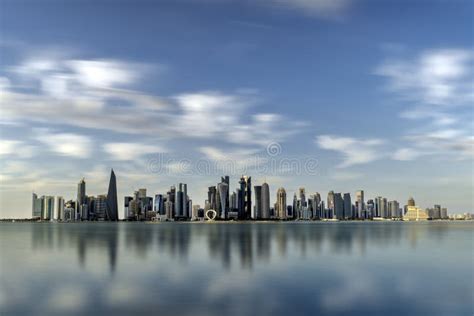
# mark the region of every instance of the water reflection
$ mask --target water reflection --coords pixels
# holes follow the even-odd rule
[[[0,224],[1,273],[0,310],[4,314],[62,315],[67,314],[140,314],[149,313],[203,315],[227,315],[259,314],[286,315],[294,313],[297,305],[298,314],[344,314],[348,312],[361,315],[372,314],[425,314],[436,315],[470,314],[472,307],[469,303],[473,293],[472,242],[473,225],[469,223],[257,223],[239,224],[167,223],[154,224],[134,223],[41,223]],[[443,296],[443,300],[430,299]]]
[[[438,224],[422,224],[388,223],[384,224],[332,223],[316,224],[312,223],[290,224],[188,224],[184,223],[176,224],[169,223],[161,224],[118,224],[95,223],[91,224],[36,224],[31,226],[31,251],[41,251],[46,248],[53,249],[76,248],[79,266],[84,267],[88,249],[95,249],[108,254],[111,273],[115,270],[119,242],[123,243],[123,251],[129,255],[146,258],[148,252],[159,252],[160,256],[178,257],[185,261],[188,256],[191,243],[196,242],[207,251],[214,262],[220,262],[224,268],[231,268],[231,255],[237,256],[241,268],[251,269],[254,260],[269,261],[272,255],[282,258],[287,257],[289,247],[303,257],[309,252],[318,255],[325,247],[332,254],[349,254],[356,252],[364,256],[368,243],[372,247],[390,247],[407,241],[414,250],[417,246],[417,240],[421,238],[430,238],[434,241],[441,242],[450,229],[448,225]]]

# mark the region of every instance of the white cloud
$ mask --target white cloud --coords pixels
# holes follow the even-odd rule
[[[32,156],[33,155],[34,147],[30,145],[25,144],[23,141],[13,140],[5,140],[5,139],[0,141],[0,156],[14,156],[22,158],[28,158]]]
[[[122,142],[120,143],[108,143],[103,146],[104,151],[110,155],[112,160],[120,160],[124,161],[129,160],[134,160],[144,155],[158,153],[163,153],[167,151],[160,146],[144,144],[140,143],[128,143]]]
[[[39,131],[39,133],[36,137],[37,140],[47,145],[51,151],[58,154],[62,156],[68,156],[78,158],[88,158],[92,151],[92,141],[89,137],[82,135],[70,133],[59,133],[55,134],[48,131]]]
[[[460,49],[438,49],[424,52],[413,60],[393,60],[387,61],[377,68],[376,74],[386,77],[390,80],[390,89],[401,93],[403,97],[424,104],[453,106],[465,104],[473,101],[472,84],[473,75],[472,70],[473,53],[468,50]]]
[[[348,0],[260,0],[263,4],[277,6],[281,8],[285,8],[297,10],[309,15],[326,16],[332,17],[341,15],[348,9],[352,1]]]
[[[342,154],[344,158],[343,162],[338,166],[341,168],[350,167],[348,166],[367,163],[382,158],[383,154],[378,150],[379,146],[383,144],[383,141],[379,139],[359,139],[329,135],[323,135],[316,138],[316,142],[321,148],[338,152]]]
[[[402,149],[398,149],[394,154],[392,158],[395,160],[406,161],[414,160],[415,159],[422,155],[422,153],[418,150],[416,150],[412,148],[400,148]]]

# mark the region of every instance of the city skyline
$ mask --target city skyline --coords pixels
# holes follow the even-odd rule
[[[419,207],[411,195],[405,204],[390,198],[379,196],[365,200],[365,190],[356,190],[353,204],[350,192],[341,192],[328,191],[327,200],[322,199],[320,192],[306,193],[305,187],[301,187],[293,194],[293,202],[289,204],[285,188],[279,186],[272,203],[269,184],[265,182],[251,186],[251,177],[242,175],[232,191],[230,176],[223,176],[217,185],[208,187],[207,199],[201,204],[195,203],[187,193],[187,183],[181,183],[170,186],[167,192],[159,192],[148,196],[146,187],[135,190],[132,196],[126,196],[122,198],[123,203],[122,216],[118,216],[116,176],[112,168],[110,175],[108,191],[107,195],[87,195],[85,178],[80,180],[77,186],[77,198],[66,201],[63,196],[45,195],[39,196],[36,192],[32,193],[31,218],[44,220],[73,221],[115,221],[119,220],[136,221],[180,221],[217,219],[222,220],[374,220],[381,219],[410,220],[449,219],[448,210],[438,202],[431,208]],[[254,199],[252,204],[252,194]]]
[[[152,2],[136,6],[126,0],[115,4],[73,2],[65,6],[54,0],[41,3],[2,1],[0,51],[0,218],[30,217],[32,192],[69,197],[80,177],[86,177],[90,191],[106,195],[111,167],[121,176],[117,179],[118,215],[123,215],[122,197],[141,187],[164,194],[170,184],[188,183],[187,193],[196,201],[204,201],[209,193],[205,184],[216,185],[215,179],[226,173],[234,180],[243,174],[252,175],[251,187],[268,181],[272,202],[279,187],[286,187],[288,205],[300,186],[306,187],[308,195],[317,191],[325,201],[328,190],[351,193],[351,203],[356,202],[355,191],[363,187],[367,196],[404,201],[411,195],[424,207],[440,202],[454,213],[473,211],[474,171],[473,98],[472,1],[414,1],[407,3],[347,0],[343,1],[200,1]],[[272,168],[271,162],[286,159],[299,162],[286,168]],[[210,172],[198,172],[202,161],[217,167]],[[299,172],[294,168],[312,162],[311,172]],[[234,182],[222,202],[230,203]],[[237,170],[227,171],[228,162]]]

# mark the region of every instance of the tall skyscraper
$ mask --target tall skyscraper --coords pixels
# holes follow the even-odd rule
[[[332,191],[332,190],[328,192],[327,201],[327,207],[329,215],[328,217],[331,218],[335,218],[334,213],[335,206],[335,202],[334,191]]]
[[[210,186],[212,187],[208,187],[208,197],[209,205],[210,209],[216,210],[216,206],[217,196],[216,197],[217,190],[215,186]]]
[[[313,213],[313,218],[320,219],[318,218],[322,218],[321,205],[321,197],[319,193],[317,192],[311,195],[311,209]]]
[[[360,190],[356,192],[356,201],[357,207],[354,217],[357,218],[363,217],[363,214],[365,210],[364,191],[362,190]]]
[[[343,199],[344,201],[344,216],[342,216],[346,219],[351,219],[353,215],[352,214],[352,206],[350,193],[344,193]]]
[[[218,204],[219,202],[218,207],[219,212],[218,216],[223,219],[226,219],[228,214],[228,207],[229,203],[227,199],[228,197],[229,186],[226,182],[222,182],[217,185],[218,199],[219,197]]]
[[[175,217],[184,218],[184,219],[188,217],[187,212],[188,205],[187,200],[187,185],[182,183],[179,183],[178,188],[176,192],[175,211]]]
[[[118,219],[118,206],[117,189],[115,173],[114,172],[112,168],[111,172],[108,190],[107,197],[107,211],[108,219],[112,221],[117,221]]]
[[[255,219],[261,219],[262,217],[262,186],[254,186],[255,197],[255,201],[254,212],[252,218]]]
[[[127,220],[132,217],[133,217],[133,213],[131,211],[130,207],[130,203],[133,199],[133,197],[129,196],[125,196],[124,199],[124,219]]]
[[[280,219],[286,219],[287,217],[287,205],[286,192],[284,188],[280,187],[277,192],[277,196],[276,209],[275,208],[276,213],[276,217]]]
[[[42,220],[53,220],[54,212],[54,196],[45,196],[43,202],[44,202],[43,209]]]
[[[87,203],[86,189],[86,185],[85,180],[83,177],[78,184],[77,197],[76,210],[77,208],[77,214],[74,219],[78,218],[77,217],[81,218],[83,215],[84,211],[86,211],[85,208],[87,208],[86,201]]]
[[[239,182],[241,188],[242,200],[243,203],[242,214],[239,209],[239,215],[241,219],[250,219],[252,214],[252,196],[251,177],[247,176],[242,176]]]
[[[155,195],[154,206],[154,211],[155,211],[157,215],[165,215],[164,203],[164,199],[162,194],[157,194]]]
[[[341,219],[345,218],[344,217],[344,201],[342,197],[341,193],[334,193],[334,208],[333,212],[334,214],[334,218]]]
[[[57,220],[64,220],[64,207],[65,203],[64,202],[64,198],[61,196],[57,196],[56,199],[56,207],[55,205],[56,212],[56,216]]]
[[[266,182],[262,184],[262,193],[261,191],[262,197],[262,218],[265,219],[269,219],[270,217],[270,195],[269,186]]]
[[[35,218],[40,219],[42,216],[42,209],[44,204],[43,200],[45,199],[43,197],[39,198],[38,197],[36,193],[32,193],[32,218]]]
[[[226,201],[225,209],[226,215],[227,217],[227,214],[230,210],[230,177],[228,176],[225,176],[221,177],[221,183],[223,183],[227,184],[227,188]]]

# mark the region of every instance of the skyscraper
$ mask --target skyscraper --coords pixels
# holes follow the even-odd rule
[[[218,203],[218,208],[219,212],[218,216],[223,219],[226,219],[228,214],[228,207],[229,203],[227,199],[228,199],[229,186],[226,182],[222,182],[217,185],[218,198],[219,197]]]
[[[332,190],[328,192],[327,201],[328,217],[331,218],[335,218],[334,213],[335,204],[334,191],[333,192]]]
[[[266,182],[262,184],[262,193],[261,191],[262,197],[262,218],[265,219],[269,219],[270,217],[270,195],[269,186]]]
[[[165,215],[164,203],[164,199],[162,194],[157,194],[155,195],[154,206],[154,211],[155,211],[157,215]]]
[[[116,178],[114,172],[112,168],[111,172],[108,190],[107,197],[107,211],[108,219],[112,221],[117,221],[118,219],[118,206],[117,193]]]
[[[356,201],[357,207],[354,217],[357,218],[363,217],[363,214],[365,210],[364,191],[362,190],[360,190],[356,192]]]
[[[187,218],[187,210],[188,206],[187,199],[187,185],[182,183],[178,183],[178,188],[176,192],[175,207],[175,217],[182,218]]]
[[[32,193],[32,218],[35,218],[40,219],[42,216],[43,201],[44,199],[43,197],[39,198],[38,197],[36,193]]]
[[[241,196],[242,194],[241,200],[243,204],[242,206],[242,210],[239,210],[239,215],[241,219],[250,219],[252,214],[252,198],[251,177],[247,176],[242,176],[239,182],[241,190]]]
[[[261,219],[262,217],[262,186],[254,186],[255,198],[255,203],[254,212],[252,217],[255,219]]]
[[[321,206],[321,197],[319,193],[317,192],[312,195],[311,196],[311,208],[313,212],[313,218],[314,218],[318,219],[322,217]]]
[[[56,199],[56,208],[55,206],[56,212],[56,216],[57,220],[64,220],[64,198],[60,196],[57,196]]]
[[[41,219],[44,220],[53,220],[54,212],[54,196],[45,196],[43,202],[44,203],[43,206],[42,211],[43,211]]]
[[[87,208],[86,202],[87,198],[86,193],[86,185],[85,180],[83,177],[78,184],[77,196],[77,200],[76,207],[78,215],[75,216],[74,220],[75,220],[77,216],[82,217],[84,210],[82,209]]]
[[[344,201],[341,195],[341,193],[334,193],[334,208],[333,212],[334,214],[333,218],[342,219],[344,218]]]
[[[346,219],[351,219],[353,215],[352,214],[352,205],[351,200],[350,193],[344,193],[343,199],[344,201],[344,216],[342,216]]]
[[[276,217],[280,219],[286,219],[287,217],[287,207],[286,192],[284,188],[280,187],[277,192],[277,196],[276,209],[275,208],[276,213]]]

